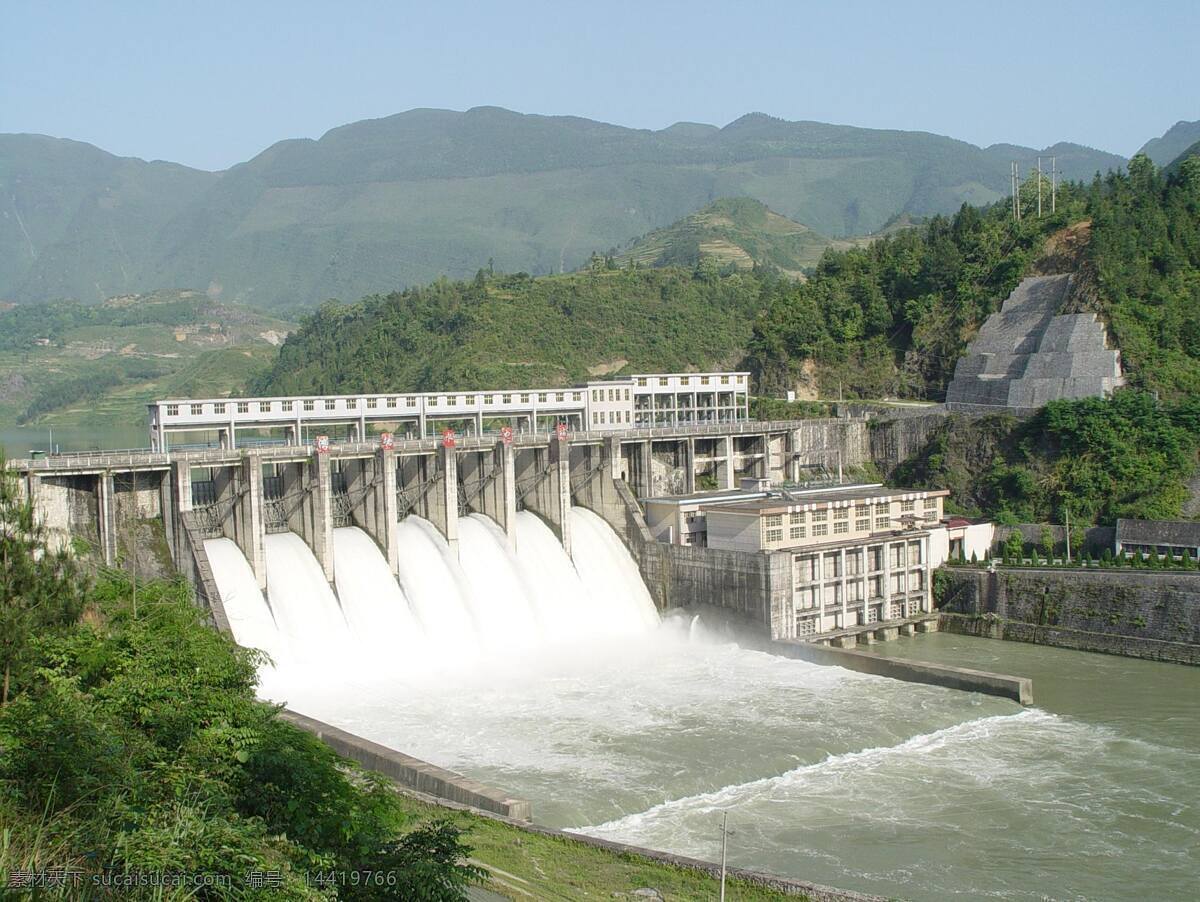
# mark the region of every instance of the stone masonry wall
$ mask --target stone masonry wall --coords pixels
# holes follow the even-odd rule
[[[995,572],[947,568],[939,578],[945,586],[940,599],[941,611],[983,618],[990,628],[949,625],[955,631],[994,635],[1012,639],[1161,660],[1200,663],[1200,573],[1148,572],[1066,569],[1000,569]]]

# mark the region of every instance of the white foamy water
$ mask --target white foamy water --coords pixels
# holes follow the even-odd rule
[[[237,544],[229,538],[206,539],[204,545],[231,629],[239,644],[264,651],[270,655],[276,664],[282,663],[288,655],[287,637],[278,630],[272,613],[248,563]]]
[[[358,530],[337,531],[338,602],[299,537],[268,543],[269,598],[282,642],[324,634],[322,651],[263,675],[262,694],[313,716],[533,800],[535,815],[543,823],[708,858],[718,856],[720,814],[730,812],[732,863],[902,898],[1188,898],[1200,865],[1200,754],[1192,741],[1173,742],[1170,728],[1148,733],[1128,725],[1159,696],[1127,703],[1127,720],[1110,724],[1020,707],[1003,700],[880,678],[749,651],[708,637],[702,622],[682,618],[659,624],[634,564],[614,533],[589,512],[572,512],[573,557],[567,557],[546,525],[528,512],[518,515],[516,554],[509,553],[499,528],[478,516],[461,520],[459,560],[429,523],[410,517],[400,527],[400,578],[392,579],[380,550]],[[267,606],[239,587],[237,624],[270,641]],[[228,545],[213,556],[220,586],[244,587],[245,577]],[[1045,682],[1057,687],[1089,665],[1090,656],[1074,653]],[[1103,697],[1117,701],[1136,684],[1131,676],[1108,678]],[[1194,737],[1195,705],[1168,714]],[[1042,655],[1049,651],[975,639],[989,649]],[[1027,667],[988,662],[987,668],[1029,674]],[[895,642],[905,648],[949,636]],[[1109,669],[1128,663],[1106,657]]]

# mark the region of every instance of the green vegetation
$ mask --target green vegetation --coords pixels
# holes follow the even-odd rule
[[[245,384],[274,358],[274,348],[292,326],[288,323],[215,302],[196,292],[159,292],[153,295],[114,298],[100,305],[87,306],[72,302],[17,306],[0,312],[0,428],[17,423],[43,423],[54,428],[77,425],[98,431],[126,427],[144,435],[145,403],[158,397],[223,395]]]
[[[614,257],[616,265],[655,266],[676,265],[692,269],[703,259],[709,259],[719,267],[730,265],[743,269],[773,267],[789,275],[798,276],[818,262],[825,249],[830,246],[848,246],[848,242],[837,242],[774,212],[760,202],[751,198],[725,198],[717,201],[665,228],[654,231],[636,240]]]
[[[1145,392],[1121,390],[1110,400],[1098,398],[1053,402],[1025,421],[1002,415],[982,418],[948,417],[923,448],[892,476],[898,483],[948,487],[954,504],[967,514],[994,516],[1000,523],[1065,522],[1069,514],[1072,524],[1111,524],[1118,518],[1177,518],[1187,497],[1186,480],[1193,474],[1200,449],[1200,400],[1194,397],[1161,403]]]
[[[1102,310],[1121,349],[1123,362],[1136,384],[1169,397],[1200,393],[1200,156],[1185,160],[1174,175],[1165,178],[1146,157],[1138,156],[1130,164],[1128,174],[1113,174],[1092,184],[1086,208],[1093,225],[1087,256],[1096,273]]]
[[[67,297],[94,302],[115,294],[174,286],[210,288],[223,299],[270,309],[310,308],[331,297],[348,300],[440,278],[465,278],[491,258],[503,270],[548,274],[578,268],[594,252],[616,247],[725,197],[751,197],[825,235],[839,237],[877,232],[897,213],[924,216],[997,200],[1007,193],[1009,160],[1020,159],[1026,172],[1038,153],[1054,153],[1066,177],[1081,178],[1125,164],[1122,158],[1073,144],[1040,150],[1007,146],[986,149],[932,134],[786,121],[752,113],[722,128],[681,124],[652,133],[571,117],[535,116],[485,106],[464,112],[421,109],[335,128],[318,140],[287,140],[220,174],[118,157],[86,144],[29,135],[0,135],[0,300],[38,302]]]
[[[384,390],[434,390],[480,386],[519,387],[581,381],[593,374],[728,366],[737,363],[762,297],[786,283],[768,274],[691,272],[675,268],[645,270],[600,268],[583,273],[534,279],[524,274],[488,277],[482,270],[472,282],[439,281],[429,286],[367,299],[353,305],[325,304],[288,337],[273,368],[253,384],[255,392],[287,394]]]

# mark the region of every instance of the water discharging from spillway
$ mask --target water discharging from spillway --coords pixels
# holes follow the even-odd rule
[[[533,800],[540,822],[704,858],[719,857],[721,812],[729,811],[731,863],[903,898],[1187,898],[1200,864],[1200,670],[985,640],[936,635],[886,644],[895,649],[928,649],[950,663],[1033,676],[1044,709],[1024,710],[1004,700],[885,679],[753,652],[708,635],[703,620],[667,618],[661,625],[635,565],[616,535],[590,511],[574,510],[570,557],[542,520],[519,513],[515,553],[494,523],[479,516],[462,518],[457,558],[430,523],[412,517],[400,524],[398,580],[371,539],[356,528],[334,532],[336,595],[304,541],[290,534],[268,536],[265,597],[236,546],[224,538],[205,543],[230,622],[239,642],[267,650],[277,665],[262,671],[260,693],[306,714]]]

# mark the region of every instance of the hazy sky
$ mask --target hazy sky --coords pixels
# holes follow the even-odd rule
[[[724,125],[746,112],[874,127],[926,130],[984,145],[1003,141],[1040,147],[1066,139],[1127,155],[1180,119],[1200,119],[1200,86],[1194,65],[1200,28],[1200,1],[1168,2],[889,2],[750,0],[739,2],[587,2],[402,2],[233,2],[60,2],[0,0],[0,132],[35,132],[84,140],[123,155],[168,159],[208,169],[225,168],[286,137],[317,137],[333,126],[419,107],[502,106],[524,112],[579,115],[634,127],[661,128],[681,119]]]

